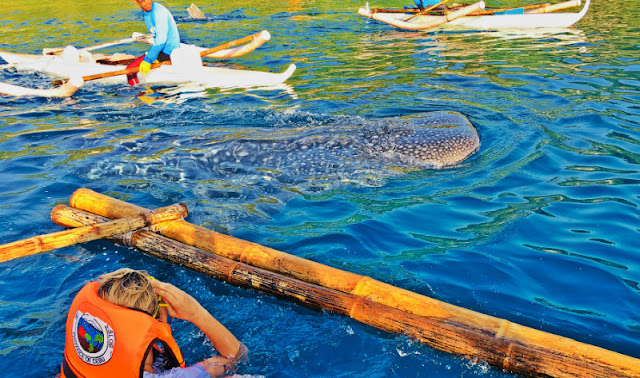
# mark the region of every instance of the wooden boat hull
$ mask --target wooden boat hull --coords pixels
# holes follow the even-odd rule
[[[196,83],[206,87],[229,88],[245,88],[278,86],[291,77],[297,67],[292,63],[284,72],[276,73],[208,66],[204,66],[199,70],[179,71],[175,66],[167,65],[152,70],[146,75],[138,75],[141,84],[165,84]],[[26,54],[0,51],[0,57],[12,66],[21,71],[30,71],[46,73],[56,78],[81,77],[121,70],[127,67],[123,65],[109,65],[90,62],[65,61],[64,57],[49,55]],[[117,84],[126,83],[126,76],[121,75],[95,80],[102,83]]]
[[[456,19],[437,27],[439,29],[461,29],[484,30],[513,29],[552,28],[566,28],[572,26],[585,16],[588,10],[591,0],[587,0],[582,10],[577,13],[549,13],[527,14],[506,14],[475,16],[467,16]],[[358,13],[362,16],[376,20],[402,29],[411,30],[421,30],[432,29],[429,27],[423,27],[423,25],[430,25],[434,19],[440,16],[420,15],[415,16],[405,13],[398,13],[376,12],[371,10],[368,6],[359,9]]]

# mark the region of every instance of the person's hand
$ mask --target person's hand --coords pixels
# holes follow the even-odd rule
[[[151,283],[155,291],[162,299],[162,301],[168,305],[167,309],[168,313],[171,317],[177,318],[193,322],[204,313],[208,314],[204,308],[191,296],[180,289],[169,283],[162,282],[154,279]]]
[[[169,307],[160,307],[161,311],[165,308],[170,316],[192,322],[196,326],[207,336],[217,351],[223,356],[225,356],[228,363],[227,367],[235,365],[235,361],[246,354],[245,349],[238,339],[225,327],[210,314],[204,307],[188,294],[171,284],[152,279],[151,284],[156,292]]]
[[[143,60],[140,64],[139,67],[139,72],[143,74],[141,75],[146,75],[150,70],[150,68],[151,64]]]
[[[205,369],[210,375],[212,377],[218,377],[231,372],[228,360],[224,357],[220,356],[214,356],[197,363],[197,364],[202,365]]]

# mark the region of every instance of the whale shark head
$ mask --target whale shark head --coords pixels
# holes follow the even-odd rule
[[[417,168],[442,168],[458,164],[462,162],[479,149],[480,141],[477,132],[470,122],[460,113],[442,111],[430,113],[422,117],[411,117],[391,124],[385,124],[381,127],[368,127],[360,131],[355,143],[356,148],[370,159],[375,159],[388,162],[397,165],[413,166]]]

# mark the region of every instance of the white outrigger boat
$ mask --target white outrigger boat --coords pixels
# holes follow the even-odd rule
[[[515,8],[486,8],[483,1],[474,4],[455,6],[445,11],[428,9],[422,10],[416,8],[410,9],[370,9],[368,2],[365,7],[359,9],[358,13],[362,16],[376,20],[405,30],[426,30],[438,27],[446,29],[494,30],[515,28],[520,29],[545,28],[567,28],[578,22],[587,13],[591,0],[587,0],[582,10],[577,13],[555,12],[559,10],[580,6],[582,0],[571,0],[556,4],[538,4]]]
[[[29,54],[0,51],[0,57],[8,63],[4,68],[12,67],[19,71],[42,72],[62,81],[66,89],[54,88],[47,90],[36,90],[0,83],[0,93],[23,96],[28,95],[56,97],[73,94],[72,86],[66,83],[68,79],[73,78],[76,84],[92,80],[96,80],[109,84],[127,83],[126,75],[118,72],[126,71],[126,65],[136,57],[132,55],[120,54],[109,55],[88,53],[88,49],[78,50],[70,46],[61,51],[46,50],[44,54]],[[225,49],[206,49],[193,46],[183,46],[192,55],[186,60],[174,61],[172,56],[172,64],[156,65],[145,75],[137,74],[141,84],[168,84],[195,83],[203,87],[232,88],[275,87],[281,85],[292,76],[297,66],[291,64],[284,72],[276,73],[202,65],[201,56],[223,59],[243,55],[259,46],[271,37],[266,30],[260,33],[240,40],[251,39],[249,43],[235,48]],[[228,45],[235,46],[234,41],[219,47]],[[208,50],[214,52],[205,54]]]

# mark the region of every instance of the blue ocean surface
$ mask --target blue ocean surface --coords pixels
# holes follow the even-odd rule
[[[640,10],[636,1],[594,2],[585,18],[569,29],[528,31],[447,31],[407,32],[356,15],[361,2],[288,0],[251,3],[237,1],[198,4],[209,20],[177,23],[184,41],[210,47],[266,29],[273,35],[269,43],[242,57],[210,64],[278,73],[294,62],[298,68],[284,86],[275,88],[208,90],[87,83],[73,97],[62,99],[0,97],[0,239],[3,243],[64,229],[49,219],[54,206],[67,203],[75,189],[87,188],[151,209],[183,201],[189,209],[188,221],[232,236],[375,279],[472,310],[640,358],[640,190]],[[237,373],[275,377],[504,377],[513,376],[482,361],[445,353],[405,336],[374,329],[345,316],[311,310],[296,304],[233,286],[132,249],[100,240],[0,263],[0,370],[4,377],[50,377],[56,375],[63,357],[65,317],[74,295],[87,281],[122,267],[142,269],[189,292],[249,348],[249,359]],[[43,2],[5,0],[0,10],[0,50],[39,54],[44,47],[93,45],[145,31],[135,3],[112,0]],[[424,117],[435,111],[460,112],[479,132],[481,149],[460,164],[435,170],[398,161],[357,156],[347,147],[322,142],[338,135],[353,143],[363,128],[391,124],[407,117]],[[173,332],[189,364],[213,354],[211,342],[192,324],[174,319]],[[35,88],[51,87],[51,76],[0,69],[0,81]],[[178,17],[186,17],[190,1],[161,1]],[[141,55],[146,46],[131,44],[107,49]],[[403,5],[384,2],[371,7],[399,7]],[[312,140],[311,148],[301,147],[301,140]],[[510,0],[499,5],[522,5]]]

